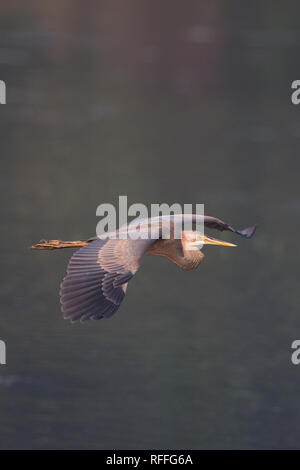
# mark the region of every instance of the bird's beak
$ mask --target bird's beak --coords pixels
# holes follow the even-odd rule
[[[202,241],[203,245],[211,244],[209,245],[217,245],[231,247],[236,247],[237,245],[227,242],[209,237],[208,237],[204,235]]]

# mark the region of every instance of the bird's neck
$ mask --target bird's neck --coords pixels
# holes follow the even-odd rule
[[[204,258],[204,254],[198,250],[188,250],[182,245],[181,240],[166,240],[160,239],[150,246],[146,253],[148,255],[162,256],[168,259],[183,269],[188,270],[196,269]]]

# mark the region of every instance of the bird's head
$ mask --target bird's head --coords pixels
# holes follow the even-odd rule
[[[182,231],[182,241],[185,246],[186,250],[201,250],[204,245],[215,245],[231,247],[236,247],[237,245],[227,242],[210,237],[207,236],[199,232],[195,231]]]

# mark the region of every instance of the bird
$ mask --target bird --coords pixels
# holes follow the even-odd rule
[[[210,237],[199,231],[182,229],[184,223],[188,222],[192,223],[192,229],[200,220],[205,228],[232,232],[244,238],[251,238],[257,229],[255,224],[242,230],[237,230],[216,217],[193,214],[178,214],[169,216],[161,216],[143,219],[139,226],[138,231],[146,233],[147,237],[139,237],[123,236],[132,232],[130,225],[121,226],[118,230],[82,241],[42,240],[30,248],[37,250],[68,248],[80,248],[72,256],[67,267],[67,272],[60,286],[60,301],[63,317],[73,323],[79,321],[83,323],[89,320],[97,320],[111,317],[119,308],[126,294],[128,283],[140,268],[144,255],[161,256],[166,258],[184,270],[195,270],[205,257],[201,250],[204,245],[213,245],[231,247],[235,247],[235,244]],[[162,233],[168,222],[170,228],[169,237],[164,237]],[[175,230],[179,226],[180,237],[175,237]]]

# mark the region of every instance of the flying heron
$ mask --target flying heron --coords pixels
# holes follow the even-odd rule
[[[229,231],[246,238],[251,238],[255,232],[256,226],[252,226],[242,230],[236,230],[216,217],[181,214],[181,215],[167,216],[167,220],[171,227],[169,239],[163,238],[162,230],[166,222],[166,216],[145,219],[143,227],[150,233],[150,228],[156,227],[155,233],[151,230],[151,237],[134,239],[130,237],[122,238],[121,234],[128,230],[128,226],[123,227],[100,238],[96,237],[83,241],[42,240],[31,248],[38,249],[80,248],[71,258],[67,268],[67,273],[60,286],[60,301],[64,318],[72,321],[70,322],[93,320],[110,317],[116,312],[125,296],[128,282],[138,270],[144,255],[156,255],[165,257],[183,269],[188,270],[196,269],[204,258],[201,249],[203,245],[216,245],[232,247],[236,245],[207,236],[197,230],[181,230],[181,238],[174,237],[174,227],[184,223],[188,221],[194,224],[201,220],[205,228]]]

